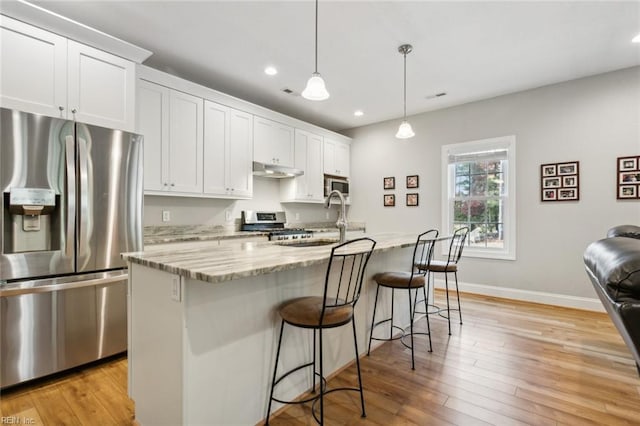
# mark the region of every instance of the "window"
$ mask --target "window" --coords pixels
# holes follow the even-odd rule
[[[443,192],[443,229],[450,234],[460,227],[470,227],[464,254],[468,256],[515,260],[515,232],[516,228],[515,205],[515,135],[442,146]]]

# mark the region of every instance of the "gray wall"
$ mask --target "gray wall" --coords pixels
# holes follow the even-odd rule
[[[640,155],[640,68],[636,67],[409,117],[417,136],[403,142],[394,138],[399,119],[351,130],[348,134],[354,138],[351,151],[352,195],[351,219],[366,221],[369,231],[418,231],[441,227],[441,145],[508,135],[516,135],[517,157],[517,260],[511,261],[466,258],[461,265],[460,279],[467,283],[521,290],[591,298],[595,296],[583,268],[582,255],[588,243],[603,237],[610,226],[627,223],[640,224],[640,201],[616,201],[616,156]],[[540,164],[580,160],[580,202],[540,203]],[[405,175],[420,174],[420,207],[404,207]],[[384,176],[396,176],[396,208],[383,208],[382,180]]]

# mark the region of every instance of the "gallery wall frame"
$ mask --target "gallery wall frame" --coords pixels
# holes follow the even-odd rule
[[[542,202],[567,201],[579,201],[580,196],[579,177],[579,161],[571,161],[573,162],[552,163],[542,164],[540,167],[540,177],[541,181],[540,188],[540,198]]]
[[[640,199],[640,156],[617,157],[617,187],[616,189],[617,199],[622,200],[636,200]]]

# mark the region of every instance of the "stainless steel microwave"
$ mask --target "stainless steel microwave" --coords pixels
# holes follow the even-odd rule
[[[336,190],[340,191],[345,197],[349,197],[349,182],[347,178],[330,177],[326,176],[325,178],[324,193],[325,197],[328,196],[331,191]]]

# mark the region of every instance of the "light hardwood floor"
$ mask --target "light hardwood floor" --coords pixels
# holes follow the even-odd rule
[[[365,392],[367,418],[360,418],[358,394],[354,392],[338,392],[328,395],[324,413],[327,424],[414,425],[478,425],[485,424],[508,425],[528,424],[537,425],[626,425],[640,425],[640,379],[634,362],[608,317],[604,314],[463,294],[462,298],[464,325],[454,324],[452,336],[448,336],[446,320],[432,315],[433,353],[427,353],[425,337],[417,337],[416,370],[410,369],[410,351],[396,341],[384,344],[361,362]],[[120,358],[29,386],[8,390],[1,395],[1,415],[35,420],[35,425],[134,425],[134,404],[126,397],[126,358]],[[272,425],[315,425],[307,407],[290,406],[273,418]],[[350,366],[330,381],[329,386],[356,384],[355,366]],[[437,292],[438,302],[442,303],[443,293]]]

